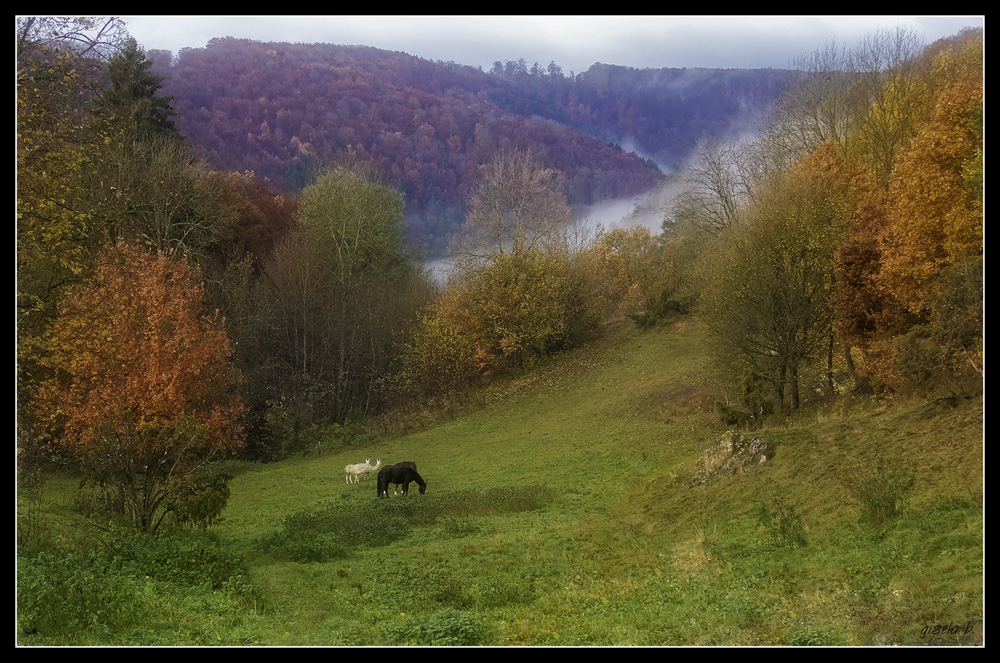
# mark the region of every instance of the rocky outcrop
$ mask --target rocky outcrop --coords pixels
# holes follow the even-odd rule
[[[712,477],[721,474],[741,474],[766,462],[774,454],[768,451],[768,445],[758,436],[751,438],[737,431],[726,431],[710,449],[705,450],[697,462],[697,468],[690,482],[691,486],[707,483]]]

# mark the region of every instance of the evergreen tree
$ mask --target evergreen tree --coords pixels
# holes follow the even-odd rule
[[[152,73],[153,62],[133,38],[129,38],[124,47],[109,60],[107,71],[110,86],[102,94],[96,105],[96,113],[103,117],[117,129],[133,133],[138,141],[156,137],[178,137],[173,121],[174,111],[171,106],[172,96],[156,96],[165,77]]]

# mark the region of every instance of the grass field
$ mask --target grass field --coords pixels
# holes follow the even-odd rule
[[[221,525],[150,541],[89,529],[72,508],[75,482],[64,474],[47,480],[34,533],[41,543],[20,553],[18,644],[203,645],[983,645],[983,400],[951,406],[919,402],[879,405],[867,400],[809,412],[757,433],[772,452],[768,462],[745,472],[692,483],[699,458],[724,431],[711,407],[718,397],[697,323],[681,323],[645,333],[622,330],[485,393],[477,405],[414,433],[385,436],[362,449],[300,457],[266,465],[233,464],[232,494]],[[377,500],[375,479],[348,486],[342,467],[369,458],[387,464],[412,459],[428,483],[427,494]],[[866,516],[875,499],[851,491],[863,482],[905,497],[900,514],[878,524]]]

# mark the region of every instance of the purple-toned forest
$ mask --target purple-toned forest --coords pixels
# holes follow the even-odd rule
[[[571,205],[586,205],[645,192],[683,162],[699,141],[752,128],[753,119],[773,103],[791,72],[775,70],[641,70],[598,64],[579,74],[564,75],[558,64],[528,67],[524,61],[496,63],[491,71],[432,61],[370,47],[259,42],[228,38],[212,40],[204,49],[184,49],[171,61],[166,52],[153,52],[166,94],[172,95],[178,127],[192,146],[218,170],[253,171],[281,191],[297,192],[324,166],[347,155],[374,165],[382,178],[407,196],[407,235],[428,245],[444,239],[461,226],[470,189],[478,179],[480,166],[498,149],[517,146],[529,149],[541,163],[562,173],[564,190]]]

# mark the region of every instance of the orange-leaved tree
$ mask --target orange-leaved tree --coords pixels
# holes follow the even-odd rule
[[[181,522],[210,523],[219,515],[229,491],[225,481],[206,474],[209,461],[242,447],[240,376],[230,363],[230,349],[220,316],[204,314],[202,284],[185,260],[173,260],[164,253],[153,255],[125,243],[104,249],[91,280],[63,301],[48,339],[46,363],[51,372],[36,399],[39,416],[53,444],[80,458],[90,480],[99,488],[112,511],[127,518],[144,531],[156,531],[170,512]]]

